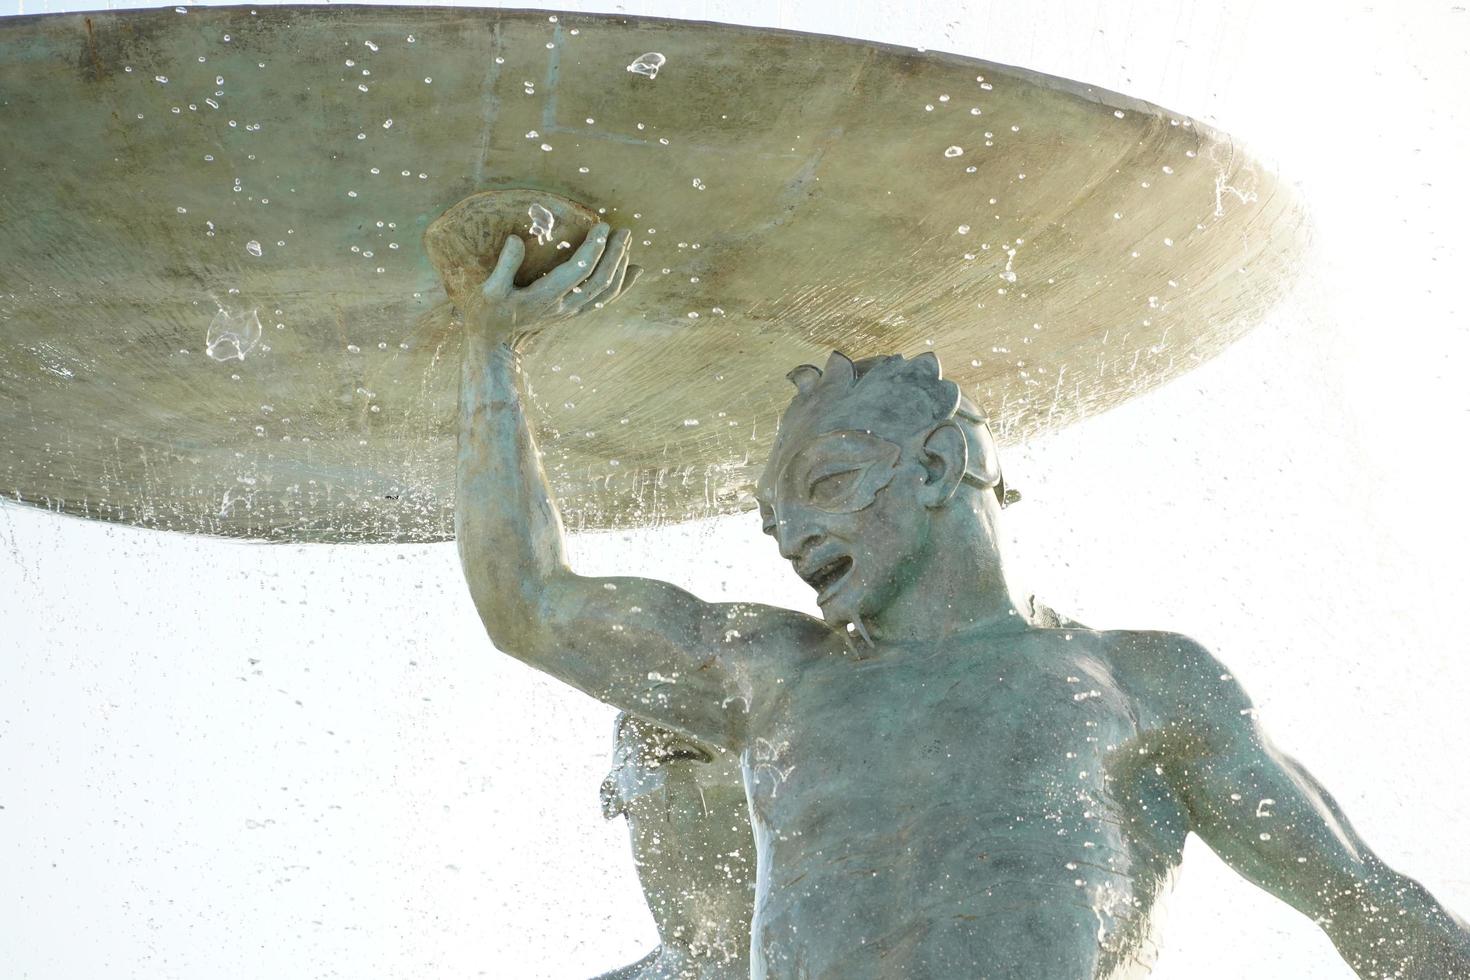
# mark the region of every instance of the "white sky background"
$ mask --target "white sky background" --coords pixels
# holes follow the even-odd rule
[[[1006,476],[1026,497],[1005,515],[1015,575],[1055,606],[1095,626],[1177,628],[1212,646],[1257,697],[1266,726],[1329,787],[1379,854],[1470,916],[1468,645],[1457,619],[1466,602],[1470,536],[1460,503],[1470,412],[1464,270],[1470,267],[1470,15],[1457,0],[1210,2],[1187,0],[976,2],[667,2],[565,5],[561,8],[723,20],[929,46],[1081,79],[1187,112],[1238,135],[1300,185],[1316,216],[1318,249],[1307,283],[1271,321],[1214,363],[1116,411],[1006,453]],[[466,596],[452,548],[257,546],[126,530],[0,505],[0,975],[33,978],[581,978],[636,958],[654,942],[619,824],[602,823],[596,794],[609,755],[612,712],[492,651]],[[1321,980],[1352,977],[1311,923],[1229,874],[1204,847],[1191,843],[1156,977]],[[710,598],[750,598],[810,608],[810,597],[748,516],[661,531],[581,537],[572,543],[581,570],[659,574]],[[0,13],[77,7],[0,0]]]

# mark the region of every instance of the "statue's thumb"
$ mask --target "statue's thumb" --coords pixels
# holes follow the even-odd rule
[[[525,247],[523,242],[518,236],[512,235],[507,238],[502,246],[496,265],[490,276],[485,282],[482,288],[485,295],[497,297],[504,295],[512,288],[515,274],[518,270],[525,254]]]

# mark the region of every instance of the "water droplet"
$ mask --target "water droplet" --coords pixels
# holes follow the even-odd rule
[[[257,310],[241,311],[232,311],[220,308],[208,327],[206,338],[206,353],[215,361],[241,360],[256,347],[261,338],[262,329]]]
[[[155,81],[161,84],[167,84],[169,80],[166,76],[160,75],[155,75]]]
[[[247,252],[251,255],[259,258],[263,253],[262,247],[260,241],[250,240],[245,247]]]
[[[962,224],[957,227],[957,233],[961,235],[965,235],[969,233],[972,228],[968,225]]]
[[[375,43],[371,41],[364,41],[364,45],[371,51],[376,52],[379,50],[379,46]]]
[[[642,75],[651,79],[655,78],[666,62],[665,56],[657,52],[648,52],[640,56],[627,66],[627,72]]]
[[[961,156],[964,152],[962,147],[956,145],[952,145],[945,150],[944,153],[945,157],[952,158]]]
[[[548,209],[541,205],[533,203],[527,211],[531,221],[530,233],[537,238],[538,243],[544,245],[549,243],[555,223],[555,217]]]
[[[393,120],[390,118],[383,121],[382,128],[386,130],[391,128],[393,125]]]

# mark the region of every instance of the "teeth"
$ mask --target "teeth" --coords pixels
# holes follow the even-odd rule
[[[845,558],[839,557],[821,566],[811,573],[803,577],[808,584],[819,592],[838,579],[845,571],[849,563]]]

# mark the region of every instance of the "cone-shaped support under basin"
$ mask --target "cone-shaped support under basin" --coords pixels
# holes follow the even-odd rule
[[[459,346],[452,309],[423,240],[431,221],[477,191],[519,188],[581,202],[636,232],[633,261],[648,271],[616,306],[549,329],[526,357],[546,466],[573,529],[677,520],[741,509],[790,391],[785,371],[839,347],[851,355],[932,350],[1010,442],[1114,405],[1209,358],[1251,326],[1285,289],[1307,238],[1298,200],[1225,136],[1175,113],[1086,85],[971,59],[832,38],[699,23],[528,11],[334,6],[196,9],[11,18],[0,24],[0,495],[67,513],[155,528],[283,541],[428,541],[451,537]]]

